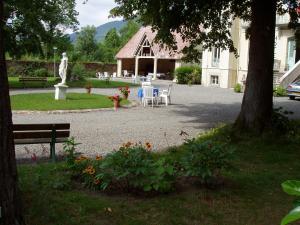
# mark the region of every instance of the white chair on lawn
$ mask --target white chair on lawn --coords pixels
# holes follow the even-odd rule
[[[111,76],[109,76],[108,72],[104,72],[104,76],[105,78],[109,78]]]
[[[171,93],[172,85],[171,83],[168,87],[168,89],[163,90],[160,92],[158,97],[161,99],[161,103],[164,98],[164,100],[167,107],[170,102],[171,105],[171,95],[170,97]]]
[[[96,74],[98,78],[99,80],[100,78],[100,80],[105,78],[103,73],[100,72],[96,73]]]
[[[115,72],[113,72],[112,77],[115,78],[117,77],[117,73]]]
[[[154,96],[154,87],[152,86],[144,86],[143,89],[143,97],[142,102],[144,107],[145,107],[147,103],[148,106],[148,101],[151,101],[152,105],[152,109],[153,107],[155,100],[157,105],[157,98],[158,97]]]

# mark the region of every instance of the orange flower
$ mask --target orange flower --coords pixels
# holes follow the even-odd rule
[[[99,179],[94,179],[94,183],[95,185],[99,185],[101,182],[101,180]]]
[[[146,142],[145,145],[148,150],[150,150],[152,147],[150,143],[148,142]]]
[[[128,142],[123,144],[124,149],[125,148],[128,148],[132,146],[133,142],[132,144],[129,140]]]
[[[95,174],[95,170],[93,166],[91,165],[90,165],[85,169],[84,168],[83,173],[86,173],[91,175]]]
[[[97,155],[96,158],[97,161],[99,161],[103,159],[104,158],[100,155]]]
[[[84,160],[85,160],[89,159],[85,156],[81,155],[75,159],[75,162],[78,163]]]

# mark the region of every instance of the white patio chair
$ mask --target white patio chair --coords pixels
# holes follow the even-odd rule
[[[152,80],[152,77],[154,76],[151,75],[147,75],[146,77],[146,81],[149,82],[153,81]]]
[[[148,101],[151,101],[152,105],[152,109],[153,108],[154,102],[159,103],[157,102],[157,98],[158,97],[154,96],[154,87],[150,86],[146,86],[144,87],[143,88],[143,97],[142,102],[144,107],[145,107],[147,103],[148,106]]]
[[[99,80],[100,78],[100,80],[105,78],[103,73],[100,72],[96,73],[96,74],[98,78]]]
[[[112,77],[115,78],[117,77],[117,73],[115,72],[113,72]]]
[[[110,76],[108,72],[104,72],[104,76],[105,78],[109,78]]]
[[[123,70],[123,75],[124,77],[128,77],[129,75],[127,70]]]
[[[167,107],[170,102],[171,105],[171,94],[172,84],[169,84],[168,89],[163,90],[160,92],[158,97],[161,99],[161,103],[162,102],[163,98]]]
[[[149,82],[145,81],[147,82],[142,82],[141,85],[143,87],[147,86],[151,86],[151,82]]]

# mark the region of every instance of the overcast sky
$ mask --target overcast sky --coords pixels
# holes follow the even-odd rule
[[[76,9],[79,13],[78,20],[80,23],[80,27],[82,27],[88,25],[93,25],[98,26],[110,21],[119,20],[123,19],[121,18],[108,18],[109,14],[109,11],[116,6],[114,0],[88,0],[87,4],[82,4],[84,0],[76,0],[77,6],[76,4]]]

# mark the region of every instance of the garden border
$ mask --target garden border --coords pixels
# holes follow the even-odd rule
[[[42,114],[42,113],[49,114],[56,114],[75,113],[86,113],[90,112],[107,111],[114,111],[116,110],[112,107],[108,108],[90,109],[85,109],[67,110],[48,110],[43,111],[37,110],[12,110],[12,113],[15,114],[35,114],[33,113]],[[129,104],[121,106],[119,109],[127,109],[135,107],[136,107],[140,104],[137,101],[133,100],[131,100]]]

